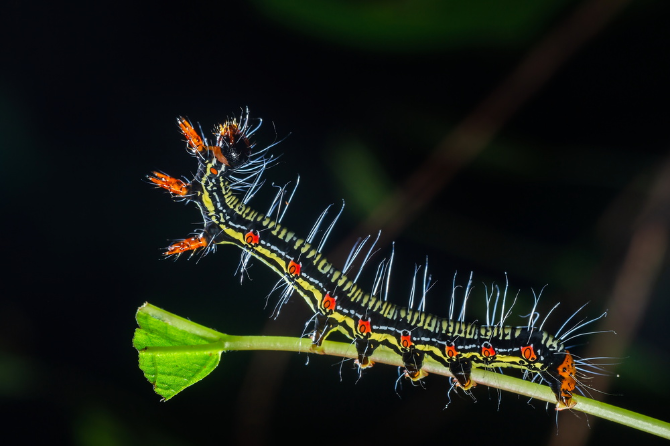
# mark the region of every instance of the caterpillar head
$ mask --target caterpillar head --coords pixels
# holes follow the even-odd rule
[[[254,145],[250,140],[250,136],[257,130],[260,124],[253,128],[249,126],[249,113],[247,108],[239,121],[234,117],[215,127],[214,132],[215,141],[214,145],[209,145],[209,141],[200,134],[186,118],[178,117],[177,122],[181,132],[186,137],[187,147],[205,163],[211,163],[217,170],[222,166],[226,167],[221,170],[235,169],[244,165],[249,161]]]
[[[219,161],[232,169],[236,168],[247,163],[251,155],[253,145],[249,139],[250,133],[248,125],[248,114],[238,123],[236,119],[229,120],[222,124],[217,125],[214,132],[216,139],[216,146],[219,150],[213,152]]]

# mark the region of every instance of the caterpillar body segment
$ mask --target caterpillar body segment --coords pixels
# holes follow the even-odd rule
[[[186,140],[187,148],[199,161],[197,173],[190,185],[155,171],[150,181],[178,197],[196,203],[203,217],[205,225],[200,233],[170,246],[165,254],[174,255],[200,250],[206,253],[216,245],[233,244],[243,251],[243,270],[250,255],[265,264],[278,274],[286,287],[284,302],[294,290],[301,296],[314,313],[314,326],[311,337],[315,349],[330,335],[337,331],[352,340],[358,355],[356,363],[362,370],[375,364],[371,359],[376,349],[383,345],[402,357],[405,376],[415,382],[428,375],[421,369],[426,355],[450,369],[457,386],[465,390],[471,389],[475,384],[470,375],[473,367],[493,369],[511,367],[535,374],[548,383],[557,398],[557,411],[574,407],[573,393],[577,388],[575,361],[564,345],[564,340],[575,336],[573,332],[585,323],[556,337],[531,325],[538,319],[533,317],[528,326],[514,327],[502,325],[508,313],[502,310],[499,324],[482,325],[464,322],[464,308],[458,319],[444,318],[388,302],[377,280],[371,294],[365,291],[347,273],[351,266],[349,259],[342,271],[335,268],[320,251],[322,244],[312,245],[315,229],[306,240],[279,223],[281,219],[271,217],[275,204],[266,215],[247,204],[260,185],[260,176],[271,160],[252,152],[253,145],[249,137],[258,129],[249,127],[249,116],[247,111],[239,121],[232,119],[214,129],[215,143],[210,145],[185,118],[179,118],[177,122]],[[391,260],[383,266],[381,276],[390,273]],[[424,300],[429,283],[424,274]]]

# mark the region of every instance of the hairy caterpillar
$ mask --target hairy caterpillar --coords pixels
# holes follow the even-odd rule
[[[342,270],[336,269],[320,252],[332,224],[319,245],[312,245],[321,218],[306,240],[279,224],[284,212],[274,219],[269,216],[279,209],[277,199],[266,215],[247,205],[262,183],[261,175],[274,158],[266,156],[267,148],[255,153],[250,139],[261,123],[252,128],[247,109],[238,120],[233,118],[215,127],[213,145],[184,118],[178,118],[177,123],[186,140],[187,148],[198,160],[198,170],[190,184],[160,172],[154,172],[148,180],[177,197],[193,202],[200,208],[204,221],[204,228],[194,236],[167,247],[166,256],[199,250],[206,253],[223,244],[234,244],[243,250],[241,268],[243,272],[251,255],[264,263],[282,277],[278,285],[285,286],[278,309],[295,290],[302,296],[314,313],[313,343],[316,348],[333,332],[340,332],[354,342],[358,356],[357,364],[362,370],[374,364],[369,358],[379,346],[387,347],[402,357],[405,376],[415,381],[423,378],[422,365],[426,354],[452,371],[457,386],[467,391],[475,385],[470,376],[473,367],[494,368],[509,367],[525,370],[525,374],[547,382],[557,398],[556,410],[570,409],[576,405],[573,394],[578,388],[579,372],[592,365],[584,360],[576,360],[566,348],[565,341],[585,333],[575,334],[584,326],[600,318],[580,322],[563,333],[567,321],[555,336],[534,325],[538,319],[533,308],[527,326],[517,327],[503,325],[507,315],[503,299],[498,324],[488,318],[486,325],[465,322],[464,310],[454,320],[453,306],[447,319],[417,310],[392,304],[382,297],[381,282],[390,270],[390,261],[376,278],[372,293],[366,293],[357,283],[357,278],[351,279],[346,275],[351,266],[349,259]],[[424,298],[430,281],[424,276],[423,286]],[[362,249],[362,244],[354,249],[354,257]]]

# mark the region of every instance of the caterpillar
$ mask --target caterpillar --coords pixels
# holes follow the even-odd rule
[[[587,333],[577,333],[580,329],[606,315],[578,323],[564,331],[567,321],[554,336],[536,326],[539,317],[533,308],[527,326],[504,326],[508,312],[503,299],[498,324],[488,318],[485,325],[465,321],[464,306],[455,320],[453,313],[453,298],[449,318],[442,318],[425,312],[425,292],[430,288],[425,266],[423,282],[423,303],[418,310],[389,303],[383,294],[383,278],[389,276],[392,258],[381,266],[371,293],[366,293],[357,282],[358,275],[352,279],[347,276],[353,259],[348,260],[342,270],[336,269],[322,253],[323,244],[334,223],[318,245],[313,244],[317,229],[323,219],[323,214],[307,238],[301,238],[280,223],[285,211],[280,210],[282,190],[266,215],[247,204],[262,185],[262,173],[276,159],[267,154],[270,147],[254,152],[255,143],[250,140],[262,123],[252,124],[246,108],[237,120],[235,116],[214,128],[213,144],[185,118],[179,116],[177,123],[188,150],[198,161],[197,173],[190,183],[156,171],[147,177],[151,183],[170,192],[176,198],[195,203],[204,218],[203,228],[194,235],[170,245],[164,253],[168,257],[187,253],[209,253],[219,245],[233,244],[242,250],[242,276],[251,256],[259,260],[281,276],[276,287],[285,287],[276,312],[294,291],[301,295],[314,313],[311,337],[315,349],[331,334],[339,331],[355,345],[359,370],[372,367],[370,357],[380,345],[401,355],[405,376],[415,382],[427,376],[422,367],[425,356],[430,357],[449,369],[454,378],[453,384],[467,392],[476,384],[470,377],[473,367],[492,369],[509,367],[523,370],[526,377],[548,383],[556,398],[556,410],[572,409],[576,404],[573,394],[584,387],[580,380],[594,365],[571,354],[565,344],[568,340]],[[362,250],[362,243],[354,248],[352,258]],[[371,248],[363,263],[369,259]]]

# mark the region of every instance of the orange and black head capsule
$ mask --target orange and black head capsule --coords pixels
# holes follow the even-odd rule
[[[246,119],[241,125],[234,119],[217,126],[215,133],[217,137],[217,146],[220,147],[222,156],[227,160],[227,165],[234,168],[247,163],[251,155],[253,145],[248,138],[247,132]]]

